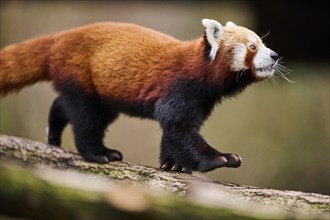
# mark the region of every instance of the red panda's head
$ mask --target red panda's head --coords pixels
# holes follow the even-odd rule
[[[274,69],[277,64],[279,57],[276,52],[273,51],[265,46],[259,36],[252,31],[244,27],[236,25],[232,22],[227,22],[225,27],[223,26],[217,21],[209,19],[203,19],[202,22],[205,28],[205,33],[206,39],[211,48],[208,55],[211,60],[216,62],[219,59],[226,60],[226,64],[230,71],[237,72],[241,72],[249,70],[252,73],[253,77],[256,81],[264,79],[273,75],[274,73]],[[221,57],[217,55],[221,53]]]

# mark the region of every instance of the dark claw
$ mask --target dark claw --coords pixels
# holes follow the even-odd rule
[[[82,155],[84,159],[90,162],[95,162],[100,163],[102,164],[107,163],[109,162],[107,157],[105,156],[89,155]]]
[[[114,161],[121,161],[123,158],[122,154],[118,151],[116,150],[106,149],[105,153],[107,158],[109,162]]]
[[[180,172],[190,174],[192,173],[191,169],[184,167],[181,166],[175,163],[167,162],[163,163],[160,167],[160,169],[167,171]]]
[[[100,156],[98,162],[101,163],[108,163],[109,162],[107,157],[105,156]]]
[[[181,171],[183,173],[192,174],[192,171],[190,169],[183,167]]]
[[[109,161],[121,161],[122,159],[122,157],[119,153],[115,152],[113,153],[112,153],[110,157],[108,156]]]
[[[218,156],[218,161],[219,167],[225,166],[228,162],[227,158],[223,155],[219,157]]]
[[[171,169],[171,171],[177,171],[178,169],[178,165],[176,164],[174,164]]]
[[[113,154],[114,159],[117,160],[122,160],[122,155],[116,152],[116,153]]]
[[[160,169],[167,170],[168,170],[168,167],[170,167],[170,163],[168,162],[163,163],[160,168]]]
[[[240,166],[242,162],[242,158],[237,155],[233,154],[224,154],[224,155],[228,161],[226,165],[226,167],[230,167],[235,168],[240,167]]]
[[[114,153],[109,154],[111,155],[107,154],[109,161],[121,161],[123,157],[122,156],[119,152],[112,152]]]
[[[117,161],[122,160],[123,156],[122,155],[119,151],[115,150],[108,149],[104,149],[103,151],[96,153],[95,152],[81,153],[81,154],[85,160],[92,162],[93,162],[102,163],[100,164],[108,163],[112,161]]]

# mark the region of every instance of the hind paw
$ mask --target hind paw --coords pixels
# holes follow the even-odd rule
[[[112,161],[120,161],[124,158],[123,157],[122,153],[116,150],[109,149],[105,148],[105,154],[109,162]]]
[[[96,152],[98,153],[92,152],[81,152],[82,157],[86,160],[91,162],[95,162],[103,164],[103,163],[107,163],[113,161],[121,161],[123,158],[122,153],[116,150],[109,149],[105,148],[101,149],[103,150],[99,150],[102,152]]]

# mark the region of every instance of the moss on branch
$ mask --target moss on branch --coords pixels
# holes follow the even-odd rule
[[[107,164],[86,163],[79,155],[64,149],[25,139],[3,135],[0,135],[1,174],[0,179],[1,192],[0,197],[1,215],[37,219],[42,219],[46,217],[50,219],[171,219],[218,219],[226,217],[225,219],[263,219],[267,218],[290,219],[310,218],[319,219],[329,219],[330,197],[326,195],[289,191],[284,191],[210,181],[191,175],[176,173],[166,172],[150,167],[121,162],[115,162]]]

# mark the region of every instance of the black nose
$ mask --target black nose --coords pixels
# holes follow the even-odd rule
[[[273,51],[272,50],[270,55],[272,59],[276,61],[277,60],[279,59],[279,55],[275,52]]]

